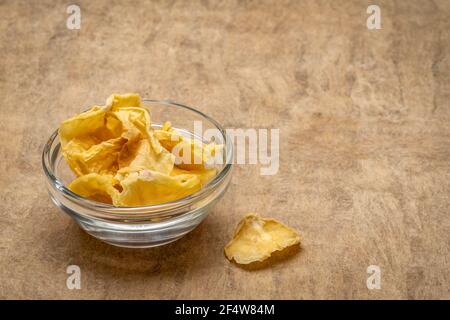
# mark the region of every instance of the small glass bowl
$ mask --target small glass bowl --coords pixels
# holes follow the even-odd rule
[[[160,127],[164,121],[170,121],[173,127],[185,132],[194,133],[194,126],[202,125],[203,130],[210,129],[216,130],[215,143],[224,145],[223,158],[222,164],[217,164],[218,174],[197,192],[186,197],[173,201],[156,205],[133,207],[115,207],[111,205],[90,200],[75,194],[65,187],[74,177],[61,153],[61,148],[57,129],[50,137],[44,148],[42,156],[43,169],[47,178],[47,187],[52,201],[61,209],[70,216],[89,234],[103,241],[113,245],[124,247],[143,248],[163,245],[179,239],[194,229],[207,215],[211,209],[224,194],[230,182],[232,169],[233,149],[232,143],[224,130],[216,121],[195,109],[181,104],[169,101],[160,101],[144,99],[144,104],[149,107],[152,123],[158,123],[152,127]]]

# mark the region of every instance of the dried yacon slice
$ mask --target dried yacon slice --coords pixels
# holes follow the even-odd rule
[[[97,144],[91,144],[90,140],[85,138],[79,139],[73,139],[63,148],[62,152],[69,165],[77,176],[90,173],[109,174],[118,170],[118,164],[117,162],[119,153],[126,141],[126,140],[121,137],[104,141]]]
[[[109,112],[114,117],[121,123],[122,127],[122,137],[126,138],[129,141],[133,141],[138,140],[144,138],[141,132],[136,126],[133,122],[135,119],[140,118],[142,122],[146,121],[150,121],[149,115],[146,110],[140,108],[129,107],[125,108],[122,108],[118,110]]]
[[[219,146],[212,144],[203,144],[199,141],[182,136],[167,122],[158,130],[152,129],[150,113],[142,104],[140,95],[134,94],[113,94],[108,98],[105,106],[95,106],[90,110],[61,123],[59,130],[62,152],[70,168],[78,177],[70,185],[73,191],[85,197],[119,206],[133,206],[158,204],[181,198],[196,192],[217,174],[217,170],[209,162]],[[170,152],[178,147],[182,147],[178,157]],[[179,167],[174,166],[177,160]]]
[[[189,195],[197,191],[201,188],[201,184],[200,180],[197,176],[189,174],[170,176],[156,171],[146,170],[125,174],[119,170],[117,177],[121,179],[120,184],[123,189],[117,201],[113,201],[114,206],[141,206],[159,204],[175,200]]]
[[[122,137],[126,138],[128,141],[132,142],[136,141],[140,139],[148,139],[151,144],[154,151],[158,154],[162,152],[163,148],[157,138],[155,138],[154,131],[151,127],[151,121],[150,116],[147,110],[143,108],[133,107],[124,107],[112,112],[112,113],[122,124],[123,130]]]
[[[118,118],[112,113],[111,112],[107,112],[105,116],[105,130],[101,130],[100,133],[106,132],[106,135],[99,137],[103,140],[101,141],[107,140],[109,136],[110,137],[116,138],[121,136],[123,132],[123,128],[122,124]]]
[[[155,130],[154,133],[159,142],[166,150],[171,151],[176,145],[182,141],[182,137],[171,129],[167,130],[169,128],[164,128],[164,125],[163,128]]]
[[[166,174],[170,174],[174,166],[175,157],[171,153],[164,149],[158,154],[154,151],[150,143],[147,139],[142,139],[135,142],[129,142],[124,145],[119,155],[119,168],[123,168],[127,167],[132,168],[143,168],[160,172]]]
[[[173,131],[172,125],[170,121],[165,121],[163,124],[162,128],[161,129],[161,130],[171,132]]]
[[[169,130],[163,128],[155,131],[155,136],[164,148],[176,156],[175,165],[181,169],[190,170],[203,170],[208,169],[213,166],[214,159],[212,159],[217,153],[223,149],[223,145],[217,145],[213,143],[209,144],[205,144],[198,140],[188,138],[182,136],[169,127]]]
[[[170,175],[174,176],[184,174],[190,174],[195,175],[200,179],[202,187],[203,186],[207,184],[207,183],[215,177],[217,173],[217,169],[213,168],[209,169],[197,170],[184,170],[176,167],[175,166],[170,174]]]
[[[126,141],[126,139],[119,137],[120,138],[111,139],[97,144],[93,144],[87,139],[73,139],[66,144],[62,151],[63,155],[72,171],[78,176],[91,173],[106,174],[114,174],[118,169],[118,156]]]
[[[124,129],[124,133],[122,136],[130,140],[137,140],[141,136],[148,139],[156,153],[158,154],[162,151],[162,147],[159,142],[154,136],[154,132],[151,126],[151,120],[150,115],[147,109],[141,105],[141,97],[135,93],[131,93],[129,94],[114,94],[109,97],[106,102],[106,108],[121,121]]]
[[[233,239],[229,242],[225,248],[225,254],[228,259],[234,261],[239,264],[249,264],[255,262],[260,262],[270,257],[273,252],[281,250],[300,243],[300,237],[296,231],[273,219],[267,219],[261,218],[255,214],[251,213],[244,217],[237,227]]]
[[[197,140],[184,138],[183,141],[176,145],[172,152],[175,155],[176,159],[175,163],[177,167],[187,170],[205,170],[210,168],[214,166],[215,157],[217,152],[221,151],[223,147],[222,145],[217,145],[213,143],[209,144],[205,144]]]
[[[105,120],[106,108],[104,107],[95,106],[89,110],[71,118],[64,121],[60,124],[59,131],[59,135],[62,147],[63,147],[72,139],[81,137],[86,136],[95,136],[95,133],[105,127]]]
[[[68,186],[69,190],[83,197],[93,200],[105,203],[111,204],[117,201],[116,199],[119,197],[119,191],[114,187],[118,182],[110,175],[101,175],[94,173],[84,175],[73,180]]]
[[[60,126],[59,130],[62,152],[70,167],[77,176],[93,172],[110,174],[117,169],[117,156],[119,152],[126,140],[120,138],[121,130],[121,124],[114,118],[109,116],[106,112],[104,107],[94,106],[92,109],[70,119],[63,121]]]

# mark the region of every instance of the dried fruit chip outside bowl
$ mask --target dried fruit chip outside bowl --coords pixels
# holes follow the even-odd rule
[[[268,219],[262,218],[250,212],[238,225],[233,238],[225,248],[225,254],[229,260],[233,260],[239,264],[249,264],[255,262],[260,262],[265,260],[270,257],[273,252],[283,250],[289,247],[300,243],[300,237],[296,231],[273,219]]]

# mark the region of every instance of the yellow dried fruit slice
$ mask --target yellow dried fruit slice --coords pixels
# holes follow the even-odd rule
[[[84,197],[118,206],[134,206],[158,204],[182,198],[197,191],[218,173],[208,162],[218,146],[180,136],[172,127],[171,122],[165,122],[159,131],[152,128],[150,112],[142,105],[140,95],[132,94],[113,94],[107,100],[105,106],[94,106],[88,111],[62,122],[59,129],[62,153],[71,169],[78,177],[68,186],[72,191]],[[170,151],[181,145],[183,152],[189,159],[185,162]],[[177,160],[180,167],[174,166]]]
[[[105,127],[105,120],[106,108],[104,107],[95,106],[89,110],[71,118],[64,121],[60,124],[59,131],[59,137],[63,148],[71,139],[82,137],[91,136],[91,138],[95,138],[95,133]]]
[[[239,264],[249,264],[255,262],[260,262],[270,257],[273,252],[281,250],[300,243],[300,237],[296,231],[273,219],[264,219],[253,213],[251,213],[244,217],[237,227],[233,239],[229,242],[225,248],[225,255],[229,260],[233,260]]]
[[[176,167],[175,166],[170,174],[173,176],[184,174],[190,174],[195,175],[200,179],[202,187],[203,186],[207,184],[207,183],[215,177],[217,173],[217,169],[213,168],[212,169],[194,170],[184,170]]]
[[[182,141],[182,137],[171,129],[172,130],[164,130],[164,126],[163,129],[158,129],[154,131],[155,136],[163,147],[167,150],[170,151],[179,143]]]
[[[134,93],[130,94],[113,94],[107,99],[106,108],[114,114],[122,123],[124,130],[123,138],[124,137],[130,141],[139,139],[141,137],[147,138],[158,155],[162,151],[162,147],[154,135],[154,131],[151,127],[151,119],[148,110],[141,106],[141,99],[139,95]]]
[[[186,174],[171,176],[159,172],[148,170],[143,170],[135,172],[126,173],[119,171],[117,176],[123,189],[119,197],[113,204],[117,206],[141,206],[159,204],[175,200],[189,195],[197,191],[201,188],[201,184],[200,180],[196,175]]]
[[[161,130],[171,132],[173,131],[172,125],[170,121],[165,121],[163,124],[162,128],[161,129]]]
[[[91,173],[108,174],[113,175],[118,169],[118,156],[126,140],[120,137],[118,138],[112,139],[96,144],[91,144],[88,138],[82,139],[73,139],[64,146],[62,153],[73,172],[78,176]]]
[[[101,175],[94,173],[84,175],[73,180],[68,186],[69,190],[83,197],[89,198],[89,199],[105,203],[111,204],[116,201],[119,195],[119,191],[113,186],[118,182],[110,175]]]
[[[144,168],[166,174],[170,174],[174,166],[175,157],[171,153],[164,149],[158,154],[155,152],[147,139],[142,139],[136,142],[126,143],[120,152],[119,157],[119,168],[129,167],[130,168]]]
[[[205,144],[200,141],[181,136],[170,128],[170,130],[165,130],[163,126],[163,129],[155,130],[155,136],[163,147],[174,154],[176,158],[175,163],[177,167],[187,170],[204,170],[210,167],[209,163],[212,157],[214,157],[217,152],[223,149],[223,145],[217,145],[213,143],[209,144]]]
[[[116,111],[111,111],[111,114],[117,118],[121,123],[123,128],[122,137],[126,138],[127,140],[132,141],[138,140],[145,137],[133,122],[138,120],[135,119],[141,118],[141,122],[149,121],[149,117],[145,109],[135,108],[130,107],[128,108],[123,108]]]

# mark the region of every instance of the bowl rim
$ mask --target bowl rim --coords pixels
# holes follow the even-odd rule
[[[116,211],[133,213],[135,211],[159,211],[170,210],[192,203],[196,200],[201,198],[207,191],[211,191],[223,181],[231,171],[232,167],[233,151],[233,145],[230,137],[225,130],[217,121],[198,110],[190,106],[170,100],[158,100],[144,98],[140,100],[145,103],[156,104],[179,107],[193,112],[213,124],[220,132],[224,140],[224,144],[226,152],[226,161],[221,170],[217,173],[215,177],[199,190],[185,197],[159,204],[143,206],[125,206],[117,207],[113,205],[92,200],[81,196],[69,190],[55,175],[50,166],[52,162],[50,158],[54,152],[51,152],[53,145],[57,142],[56,147],[61,148],[60,142],[55,140],[59,135],[59,129],[55,130],[47,141],[43,149],[41,159],[44,172],[47,178],[52,185],[67,198],[75,201],[79,204],[88,207],[107,211],[110,214],[116,213]]]

